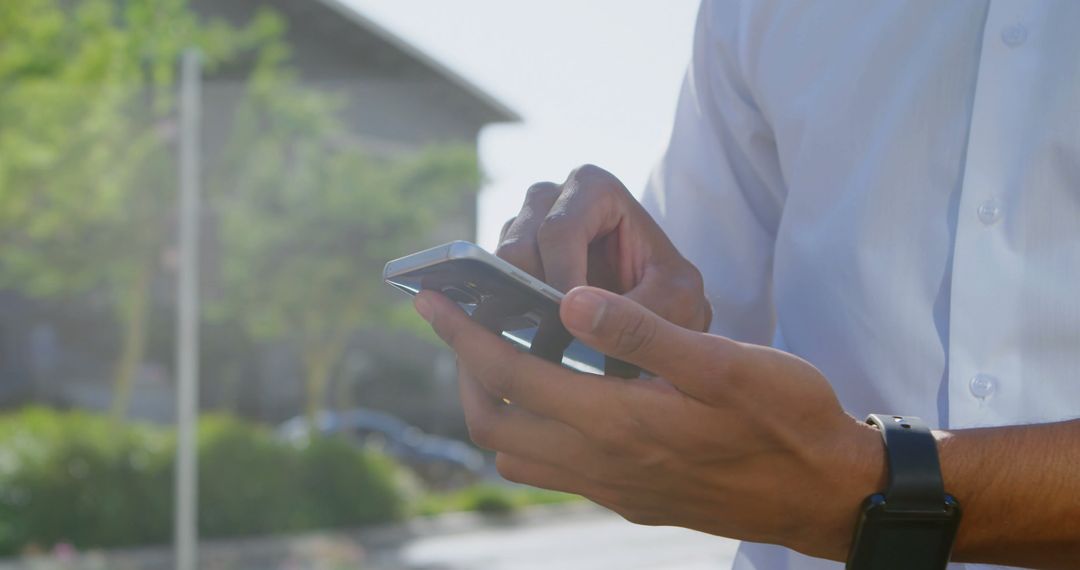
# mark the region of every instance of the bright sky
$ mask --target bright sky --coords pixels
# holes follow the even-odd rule
[[[562,181],[573,167],[589,161],[616,173],[634,194],[639,194],[667,139],[683,72],[688,61],[698,0],[546,0],[540,3],[499,0],[347,0],[361,12],[463,76],[523,116],[523,124],[488,126],[480,136],[480,160],[488,180],[480,195],[478,243],[493,249],[503,222],[517,212],[527,186],[542,180]]]

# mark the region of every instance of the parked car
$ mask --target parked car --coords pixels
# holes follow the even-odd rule
[[[484,473],[485,461],[481,451],[461,441],[425,433],[421,430],[388,413],[364,408],[356,408],[343,411],[319,411],[312,423],[316,432],[324,436],[337,435],[345,437],[359,446],[380,450],[414,471],[428,486],[436,488],[454,488],[478,481]],[[312,427],[304,415],[289,419],[280,425],[277,431],[280,437],[293,442],[303,441],[310,437]]]

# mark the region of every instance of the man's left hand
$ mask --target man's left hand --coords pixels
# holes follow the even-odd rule
[[[423,291],[415,300],[417,310],[458,355],[461,397],[471,437],[478,445],[496,451],[498,472],[511,481],[579,494],[639,524],[681,526],[732,538],[781,544],[810,555],[841,560],[846,556],[861,500],[884,487],[885,459],[880,434],[844,412],[828,382],[814,366],[788,353],[677,327],[625,297],[593,287],[577,287],[567,294],[559,312],[565,326],[578,339],[597,350],[652,371],[657,376],[630,380],[577,373],[517,350],[472,321],[457,305],[437,293]]]

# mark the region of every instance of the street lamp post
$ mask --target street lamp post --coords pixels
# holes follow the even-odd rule
[[[175,513],[175,569],[180,570],[195,570],[197,565],[197,466],[196,437],[198,405],[198,333],[199,311],[198,282],[199,267],[198,256],[200,205],[200,183],[199,146],[201,111],[201,64],[197,50],[190,48],[183,52],[181,60],[179,152],[179,257],[177,299],[177,420],[178,440],[176,464]]]

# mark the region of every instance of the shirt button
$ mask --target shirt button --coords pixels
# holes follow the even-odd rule
[[[969,383],[969,388],[973,396],[980,400],[985,400],[991,397],[996,390],[996,386],[997,382],[995,378],[987,374],[979,374],[973,376]]]
[[[1026,27],[1020,24],[1015,24],[1006,27],[1002,30],[1001,35],[1002,40],[1007,46],[1016,47],[1024,43],[1027,37],[1027,31]]]
[[[989,225],[993,224],[999,220],[1001,216],[1002,207],[1000,201],[996,199],[988,199],[981,203],[977,209],[977,214],[979,218],[984,224]]]

